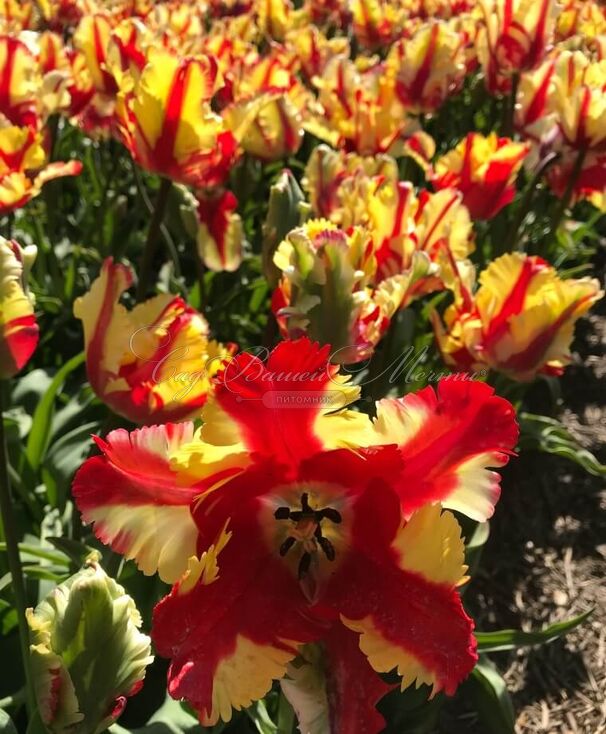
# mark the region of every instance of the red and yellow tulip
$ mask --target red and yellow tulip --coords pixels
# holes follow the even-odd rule
[[[440,158],[435,165],[435,172],[432,180],[436,189],[453,188],[458,189],[463,195],[463,203],[468,209],[473,219],[490,219],[514,199],[515,193],[515,180],[529,149],[528,144],[515,142],[507,138],[498,138],[496,134],[492,133],[486,137],[478,133],[471,133],[453,149]]]
[[[553,89],[550,99],[550,106],[556,115],[564,144],[578,150],[598,149],[603,150],[606,143],[606,61],[593,61],[580,51],[564,51],[558,57],[555,63],[553,79]]]
[[[210,188],[222,183],[234,160],[236,145],[232,134],[227,130],[221,117],[212,111],[209,101],[222,83],[215,60],[208,56],[180,57],[171,52],[153,48],[149,53],[147,62],[139,77],[133,80],[132,87],[120,93],[116,112],[122,138],[133,157],[143,168],[158,173],[175,181],[198,188]]]
[[[39,331],[34,312],[34,299],[28,290],[27,283],[29,270],[36,256],[36,247],[31,245],[23,248],[16,242],[0,238],[0,379],[6,379],[14,376],[26,365],[36,348],[39,336]]]
[[[34,5],[33,0],[0,0],[0,33],[16,35],[29,28],[34,16]]]
[[[376,733],[384,725],[373,705],[389,688],[374,675],[397,669],[403,689],[416,681],[451,694],[472,669],[477,659],[471,621],[464,612],[456,587],[465,580],[464,547],[458,522],[439,503],[483,520],[491,514],[499,493],[499,475],[488,467],[503,467],[518,437],[512,406],[485,384],[451,379],[400,400],[385,400],[378,404],[376,421],[346,408],[360,393],[328,360],[330,350],[303,339],[280,343],[265,363],[246,352],[234,358],[215,379],[215,389],[203,412],[204,427],[195,434],[191,424],[155,426],[128,433],[120,429],[97,441],[103,453],[86,461],[74,480],[74,495],[86,522],[92,522],[96,535],[150,574],[156,571],[174,587],[155,609],[152,634],[158,653],[171,659],[169,693],[192,704],[204,725],[213,725],[265,695],[298,654],[309,655],[310,643],[323,643],[326,688],[331,691],[329,718],[349,734]],[[365,691],[365,696],[344,695],[354,687]]]
[[[562,280],[552,266],[539,257],[514,253],[505,255],[492,262],[480,276],[480,287],[473,297],[455,303],[445,312],[445,327],[434,314],[434,326],[438,343],[446,364],[461,370],[474,370],[486,367],[505,374],[517,381],[531,381],[538,374],[560,375],[570,360],[570,349],[575,323],[603,295],[597,280],[588,278]]]
[[[414,287],[408,287],[406,298],[399,306],[403,307],[414,297],[445,287],[453,288],[463,276],[467,282],[471,269],[466,259],[475,249],[469,212],[462,203],[462,194],[450,188],[433,194],[423,189],[417,196],[410,183],[400,181],[396,160],[386,155],[364,158],[353,153],[343,154],[321,145],[316,148],[310,157],[304,181],[314,213],[324,217],[344,229],[358,225],[366,229],[371,238],[377,265],[373,276],[375,285],[393,276],[405,273],[429,259],[432,267],[426,267],[423,278],[414,278]],[[424,253],[425,258],[419,258],[418,253]]]
[[[197,243],[199,255],[206,267],[215,272],[222,271],[232,272],[238,269],[242,261],[244,244],[245,240],[242,220],[236,211],[238,203],[236,198],[231,191],[227,190],[198,195],[196,211],[198,228],[197,233]]]
[[[47,155],[43,147],[42,134],[29,127],[8,126],[0,129],[0,215],[21,207],[40,193],[43,186],[48,181],[59,177],[77,175],[81,172],[82,164],[77,161],[47,163]]]
[[[282,50],[272,54],[252,62],[242,59],[238,71],[231,75],[231,93],[234,100],[221,112],[225,123],[246,152],[261,160],[272,161],[297,153],[303,138],[303,112],[311,96],[291,71],[292,61]]]
[[[484,27],[478,38],[478,54],[483,68],[488,89],[493,93],[507,92],[510,88],[513,75],[536,67],[543,60],[553,41],[558,7],[557,0],[478,0],[484,16]]]
[[[118,301],[133,282],[132,270],[108,260],[104,262],[100,276],[94,282],[89,292],[74,303],[74,315],[83,322],[87,370],[90,384],[97,395],[117,413],[137,423],[150,423],[168,420],[183,420],[198,415],[208,396],[211,378],[220,368],[223,360],[233,354],[233,349],[208,339],[208,325],[204,317],[186,304],[181,298],[168,294],[160,295],[136,306],[130,313]]]
[[[450,24],[441,21],[425,24],[410,38],[404,38],[392,46],[387,62],[389,73],[395,74],[396,91],[404,105],[416,112],[432,112],[438,109],[449,95],[456,93],[462,84],[466,73],[466,68],[463,38]]]
[[[28,126],[37,129],[41,126],[38,92],[41,85],[41,80],[37,61],[33,53],[23,42],[12,36],[0,36],[0,120],[3,126],[9,125]]]

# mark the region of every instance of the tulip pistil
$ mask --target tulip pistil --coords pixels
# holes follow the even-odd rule
[[[313,555],[317,550],[319,546],[328,560],[333,561],[336,555],[334,546],[322,533],[321,522],[326,519],[336,524],[341,523],[342,519],[341,515],[336,509],[329,507],[317,510],[310,507],[308,493],[301,494],[301,510],[291,510],[288,506],[278,507],[273,516],[278,520],[288,520],[295,523],[291,533],[281,545],[279,550],[280,556],[285,556],[294,545],[298,542],[302,543],[303,551],[298,568],[298,579],[303,579],[309,571]]]

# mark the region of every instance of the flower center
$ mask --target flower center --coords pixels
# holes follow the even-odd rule
[[[334,561],[336,555],[334,546],[327,538],[323,536],[321,524],[323,520],[327,520],[338,525],[342,520],[341,514],[335,509],[330,507],[319,509],[310,508],[308,493],[302,493],[300,503],[301,509],[293,510],[286,506],[278,507],[275,511],[274,516],[278,521],[286,520],[293,523],[290,533],[279,549],[280,556],[285,556],[296,543],[301,543],[303,549],[298,568],[298,579],[302,579],[308,574],[313,556],[318,550],[319,545],[328,561]]]

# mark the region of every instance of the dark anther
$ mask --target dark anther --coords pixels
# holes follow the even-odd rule
[[[326,558],[330,561],[334,561],[336,554],[335,549],[333,545],[327,538],[323,537],[319,537],[318,542],[324,552]]]
[[[296,523],[304,519],[312,519],[319,524],[324,518],[336,524],[342,523],[342,515],[335,509],[330,507],[319,510],[315,510],[310,507],[308,492],[301,495],[301,510],[292,510],[286,506],[278,507],[273,514],[276,520],[290,520]]]
[[[342,523],[342,518],[339,512],[333,508],[329,508],[325,508],[319,511],[319,515],[321,515],[321,519],[327,519],[336,524]]]
[[[298,568],[298,577],[300,581],[302,579],[308,574],[311,563],[312,558],[311,553],[305,552],[301,557]]]
[[[285,556],[295,543],[296,539],[290,535],[281,545],[279,551],[280,556]]]

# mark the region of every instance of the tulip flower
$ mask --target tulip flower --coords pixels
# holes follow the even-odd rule
[[[433,112],[441,106],[448,96],[457,92],[463,82],[466,72],[464,49],[461,35],[445,22],[436,21],[422,26],[411,39],[405,38],[393,45],[388,56],[387,67],[396,76],[396,91],[403,104],[417,112]]]
[[[73,480],[76,502],[98,537],[151,573],[156,570],[175,586],[154,610],[152,636],[158,653],[170,659],[168,692],[195,707],[204,726],[231,719],[233,710],[245,708],[268,692],[274,679],[282,679],[297,655],[310,655],[310,644],[321,643],[330,721],[347,734],[374,734],[384,727],[374,703],[389,689],[373,673],[396,670],[403,686],[425,683],[450,695],[473,668],[477,657],[471,622],[462,607],[456,587],[465,579],[464,548],[457,520],[439,502],[483,520],[491,514],[499,493],[499,475],[488,467],[503,467],[518,437],[513,408],[486,384],[450,378],[402,399],[387,399],[378,404],[376,422],[346,406],[360,394],[328,359],[331,350],[302,339],[280,343],[265,362],[247,353],[236,356],[215,379],[215,390],[203,412],[203,428],[194,435],[192,424],[147,427],[133,432],[113,431],[102,444],[102,455],[88,459]],[[365,695],[350,696],[351,690],[363,690]]]
[[[33,18],[34,5],[32,0],[4,0],[0,5],[0,33],[4,33],[12,35],[17,35],[22,31],[28,29]]]
[[[35,259],[37,251],[36,247],[31,245],[22,249],[16,241],[10,241],[0,238],[0,379],[6,379],[15,375],[26,365],[36,348],[39,336],[39,331],[34,313],[34,300],[27,287],[27,281],[29,270]]]
[[[514,253],[504,255],[492,262],[481,275],[479,290],[466,303],[456,302],[445,312],[445,326],[434,313],[434,330],[445,364],[464,370],[488,367],[504,374],[517,381],[524,382],[534,379],[537,374],[560,375],[570,360],[570,346],[573,336],[575,322],[603,295],[597,280],[588,278],[562,280],[552,266],[539,257]]]
[[[333,348],[332,360],[342,363],[354,363],[368,358],[387,329],[394,314],[409,301],[417,283],[430,275],[432,269],[429,259],[422,256],[411,259],[410,269],[383,280],[375,289],[370,284],[375,280],[376,266],[372,242],[366,231],[356,227],[349,235],[326,220],[310,220],[301,227],[290,232],[278,248],[274,257],[274,263],[282,273],[282,279],[273,297],[272,306],[283,334],[291,339],[306,334],[323,344],[330,344]]]
[[[246,58],[240,61],[238,70],[231,74],[231,90],[233,101],[221,112],[226,124],[246,152],[261,160],[268,161],[284,158],[297,152],[303,139],[303,112],[310,96],[291,71],[292,60],[281,51],[277,51],[269,56],[252,61]]]
[[[602,5],[597,0],[584,0],[580,2],[576,0],[566,0],[560,2],[561,8],[557,18],[556,27],[556,38],[560,41],[576,36],[587,37],[598,37],[606,33],[606,16]]]
[[[480,0],[480,6],[483,12],[485,26],[481,31],[478,40],[478,54],[484,71],[487,87],[491,93],[503,93],[509,91],[513,75],[536,67],[543,60],[553,41],[554,31],[558,8],[556,0]]]
[[[133,275],[131,270],[108,259],[104,263],[100,274],[88,293],[75,301],[74,315],[83,322],[88,379],[95,393],[117,413],[139,423],[167,420],[180,420],[197,415],[207,398],[211,376],[220,368],[222,360],[230,356],[234,349],[208,339],[208,325],[204,317],[175,296],[163,294],[137,305],[130,313],[119,302],[120,296],[132,285]]]
[[[0,214],[4,214],[23,206],[33,198],[39,194],[44,184],[50,180],[60,177],[78,175],[83,165],[77,161],[47,163],[47,156],[42,144],[42,135],[29,127],[8,126],[0,129]]]
[[[572,205],[581,200],[588,200],[601,210],[606,210],[606,153],[592,150],[583,155],[581,166],[579,166],[579,155],[575,151],[564,150],[554,164],[550,167],[546,174],[546,179],[550,188],[558,198],[563,199],[568,191],[571,183],[570,195]]]
[[[402,154],[405,139],[418,131],[418,127],[410,117],[396,93],[394,79],[386,71],[385,63],[378,62],[374,59],[360,59],[356,62],[337,56],[327,64],[322,78],[314,79],[319,91],[318,101],[320,105],[321,115],[313,111],[305,122],[305,129],[334,147],[339,146],[366,156],[382,153]]]
[[[468,209],[473,219],[489,219],[495,216],[501,209],[512,201],[515,195],[515,179],[529,150],[529,144],[515,142],[507,138],[498,138],[494,132],[485,137],[478,133],[471,133],[453,149],[440,158],[435,165],[435,173],[432,179],[434,186],[439,190],[446,188],[457,188],[463,195],[463,203]]]
[[[455,288],[461,276],[467,280],[471,272],[467,258],[474,248],[472,225],[460,192],[449,188],[434,194],[423,190],[417,197],[410,183],[400,181],[396,161],[387,155],[364,158],[352,153],[345,154],[330,150],[325,146],[318,146],[310,156],[304,181],[314,211],[344,229],[357,225],[364,226],[371,238],[377,264],[374,283],[411,270],[415,257],[418,265],[422,262],[415,255],[423,251],[432,265],[426,268],[422,279],[416,279],[400,308],[404,307],[412,298],[444,287]]]
[[[409,270],[412,266],[417,253],[424,253],[433,266],[424,273],[425,278],[416,280],[414,290],[410,291],[407,299],[445,288],[456,288],[460,278],[468,278],[472,269],[467,258],[475,248],[471,222],[460,193],[452,189],[446,189],[433,194],[423,190],[417,199],[408,183],[377,180],[369,195],[367,202],[369,217],[368,228],[372,236],[376,255],[378,280],[382,280]]]
[[[199,254],[206,267],[216,272],[223,271],[234,272],[240,265],[243,257],[244,237],[243,225],[240,217],[236,210],[238,203],[236,198],[231,191],[222,191],[215,194],[199,194],[197,198],[197,215],[198,223],[197,242]]]
[[[82,570],[54,589],[36,608],[27,610],[30,638],[31,666],[39,713],[46,728],[53,734],[99,734],[116,721],[124,709],[127,699],[141,689],[146,668],[152,661],[150,638],[139,631],[142,621],[134,602],[124,589],[105,573],[96,560],[90,559]]]
[[[40,126],[38,93],[41,83],[38,64],[34,55],[24,42],[10,36],[0,36],[0,120],[4,125],[29,126],[37,130]]]
[[[557,116],[560,130],[565,144],[579,151],[590,149],[603,149],[606,142],[606,62],[594,62],[581,52],[564,51],[558,57],[555,63],[553,82],[554,87],[550,99],[550,106]]]
[[[396,3],[386,2],[380,2],[376,0],[352,0],[348,7],[352,17],[353,32],[357,40],[363,48],[373,50],[388,48],[399,35],[406,21],[406,14],[403,7]]]
[[[350,51],[348,39],[340,37],[327,38],[317,26],[313,25],[291,31],[287,34],[286,41],[287,48],[291,49],[301,66],[306,78],[310,81],[322,75],[326,66],[333,57],[340,56],[349,57]]]
[[[222,119],[210,108],[210,100],[221,84],[216,63],[210,56],[182,57],[160,49],[150,49],[146,66],[132,85],[132,89],[120,93],[116,112],[123,141],[133,157],[142,167],[178,182],[198,188],[211,188],[224,180],[234,159],[235,151],[235,139],[225,128]]]

